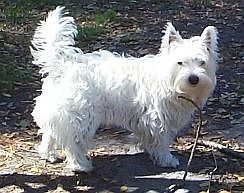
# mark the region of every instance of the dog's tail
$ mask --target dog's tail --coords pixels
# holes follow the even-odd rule
[[[64,7],[58,7],[54,10],[49,12],[48,16],[45,21],[41,21],[35,32],[30,49],[33,57],[34,58],[33,63],[41,67],[40,73],[43,74],[49,73],[47,74],[54,76],[59,76],[65,68],[66,61],[77,61],[83,54],[81,50],[72,46],[75,44],[74,37],[78,34],[77,27],[74,22],[74,18],[66,16],[68,12],[64,12]]]

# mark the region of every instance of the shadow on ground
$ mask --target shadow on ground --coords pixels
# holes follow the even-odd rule
[[[171,169],[160,168],[156,166],[148,159],[148,155],[144,153],[138,153],[134,155],[126,155],[98,156],[93,159],[95,168],[90,174],[74,174],[69,176],[42,174],[38,175],[32,174],[21,174],[15,173],[11,174],[1,175],[1,182],[0,187],[4,192],[4,188],[18,188],[24,190],[24,192],[44,192],[58,190],[64,190],[72,192],[86,191],[93,192],[119,192],[121,188],[126,187],[128,192],[146,192],[150,190],[153,190],[157,192],[167,192],[167,190],[171,185],[182,184],[181,180],[183,175],[183,168]],[[199,192],[202,188],[206,188],[206,184],[208,181],[208,176],[203,174],[199,174],[192,176],[190,172],[188,179],[185,184],[184,188],[194,192]],[[186,162],[186,158],[181,157],[184,163]]]

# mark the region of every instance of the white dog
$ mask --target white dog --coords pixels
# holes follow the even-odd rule
[[[187,101],[177,98],[180,94],[193,100],[200,106],[204,105],[208,97],[214,89],[216,82],[215,74],[217,66],[217,30],[212,26],[206,27],[201,35],[187,39],[183,39],[170,22],[167,26],[163,38],[160,52],[156,55],[150,55],[139,58],[121,56],[117,54],[102,50],[84,54],[79,48],[74,47],[77,30],[73,17],[67,17],[63,7],[57,7],[54,11],[50,12],[46,20],[37,27],[32,43],[31,51],[34,58],[34,64],[41,66],[40,74],[45,75],[43,79],[42,94],[36,98],[36,105],[32,114],[42,133],[42,141],[38,148],[40,154],[46,159],[53,161],[58,157],[58,150],[62,148],[65,150],[67,166],[75,171],[89,171],[93,168],[90,159],[87,155],[88,148],[97,129],[104,126],[122,126],[133,132],[141,145],[160,166],[169,167],[176,167],[180,162],[169,152],[169,146],[179,130],[189,121],[194,110],[194,106]]]

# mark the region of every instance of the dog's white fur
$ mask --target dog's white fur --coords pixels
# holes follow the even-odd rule
[[[58,149],[64,148],[66,154],[67,166],[73,170],[80,171],[89,171],[93,168],[91,162],[87,155],[88,148],[97,129],[103,126],[122,126],[132,131],[137,137],[141,145],[159,165],[164,166],[176,167],[180,162],[169,152],[169,146],[179,130],[190,120],[194,107],[188,102],[177,97],[183,95],[195,101],[198,105],[202,106],[215,87],[216,81],[215,73],[217,65],[217,30],[212,26],[205,28],[201,36],[196,36],[189,39],[183,39],[170,22],[166,27],[165,34],[162,39],[161,51],[156,55],[150,55],[139,58],[121,56],[116,53],[102,50],[84,54],[80,49],[73,46],[75,43],[74,38],[78,32],[73,18],[65,15],[63,7],[58,7],[53,11],[49,13],[47,19],[38,26],[33,39],[31,51],[34,58],[34,64],[41,66],[41,74],[46,75],[43,79],[42,94],[36,98],[36,105],[32,113],[35,121],[40,128],[39,132],[43,134],[41,143],[38,148],[40,154],[46,159],[53,161],[58,157]],[[200,80],[193,84],[188,80],[191,75],[197,76]]]

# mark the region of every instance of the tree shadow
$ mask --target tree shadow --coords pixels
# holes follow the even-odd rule
[[[79,192],[87,190],[89,192],[100,192],[105,191],[120,192],[120,187],[124,185],[127,187],[129,192],[145,192],[151,190],[158,192],[167,192],[167,188],[172,185],[181,184],[182,180],[184,167],[187,160],[186,158],[180,156],[180,160],[182,161],[182,165],[178,169],[166,168],[161,168],[153,164],[146,153],[139,153],[132,155],[126,155],[98,156],[93,159],[94,166],[94,170],[87,174],[83,173],[75,174],[70,176],[62,175],[55,175],[43,174],[39,175],[35,174],[19,174],[15,173],[7,175],[0,175],[0,189],[12,185],[14,185],[20,188],[26,192],[44,192],[57,190],[57,187],[62,186],[62,189],[72,192]],[[195,177],[187,181],[183,187],[193,192],[199,192],[201,189],[200,184],[209,180],[205,177]]]

